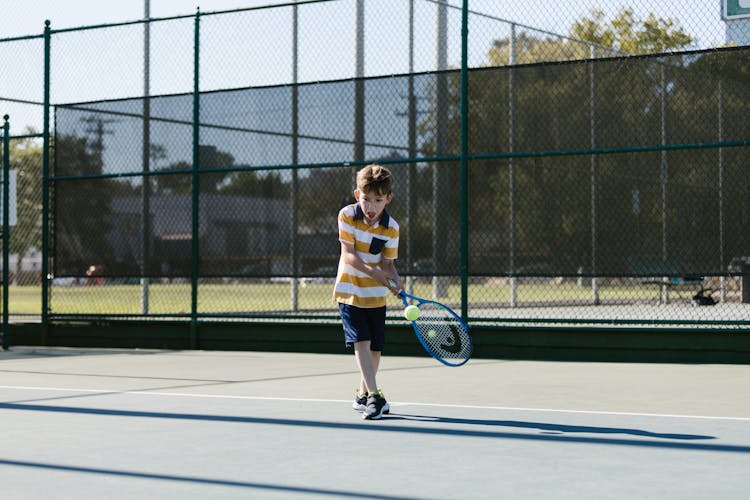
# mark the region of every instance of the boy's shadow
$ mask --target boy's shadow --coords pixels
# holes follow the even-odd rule
[[[538,429],[544,434],[558,435],[568,433],[615,434],[623,434],[651,438],[686,440],[700,440],[717,439],[713,436],[686,434],[658,433],[637,429],[605,427],[586,426],[504,420],[490,420],[437,417],[423,415],[391,414],[387,416],[389,420],[398,419],[426,422],[457,424],[463,424],[531,429]]]

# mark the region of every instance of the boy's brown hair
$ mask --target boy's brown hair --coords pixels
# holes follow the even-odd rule
[[[372,193],[381,196],[388,196],[392,193],[394,182],[391,172],[385,167],[376,164],[372,164],[363,168],[357,172],[356,181],[356,186],[359,191],[363,193]]]

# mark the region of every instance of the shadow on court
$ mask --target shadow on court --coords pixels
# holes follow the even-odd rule
[[[454,424],[470,424],[535,429],[548,433],[580,433],[603,434],[625,434],[644,437],[665,439],[688,440],[696,440],[717,439],[713,436],[682,434],[673,434],[657,433],[635,429],[568,425],[544,423],[500,420],[487,420],[434,417],[429,417],[418,415],[410,415],[401,414],[388,417],[408,420],[429,421]]]
[[[315,494],[330,497],[363,498],[381,500],[418,500],[418,497],[393,496],[374,493],[359,493],[351,491],[286,486],[255,482],[225,480],[212,478],[150,473],[134,471],[89,467],[72,466],[57,464],[0,459],[0,466],[10,466],[41,470],[70,472],[136,479],[158,480],[199,485],[236,487],[293,494]]]
[[[587,426],[579,426],[517,421],[469,419],[391,414],[379,421],[351,423],[293,419],[188,413],[158,412],[133,410],[9,403],[0,403],[0,410],[5,410],[119,417],[182,420],[201,422],[238,423],[242,424],[287,426],[388,433],[402,433],[420,435],[473,437],[477,438],[608,445],[738,453],[750,453],[750,446],[729,445],[685,442],[690,441],[716,439],[712,436],[685,434],[666,434],[634,429]],[[619,434],[625,434],[649,439],[634,439],[568,436],[564,433]],[[471,427],[495,427],[542,430],[543,434],[527,434],[472,428]],[[415,422],[421,426],[392,424],[398,420]],[[462,428],[424,425],[431,423],[459,425]],[[662,439],[666,441],[658,441],[653,439]]]

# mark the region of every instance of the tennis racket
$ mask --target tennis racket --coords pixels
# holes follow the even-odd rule
[[[416,336],[427,352],[436,359],[446,365],[455,367],[465,364],[469,359],[473,349],[471,336],[468,327],[455,312],[443,304],[411,295],[402,290],[398,294],[406,308],[412,301],[420,309],[420,316],[415,320],[411,321]],[[394,287],[399,285],[394,281],[389,279],[389,284]]]

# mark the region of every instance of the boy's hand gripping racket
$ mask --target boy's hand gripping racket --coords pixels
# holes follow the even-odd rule
[[[415,302],[419,309],[419,314],[417,318],[411,321],[416,336],[427,352],[437,360],[449,366],[460,366],[468,361],[472,352],[472,341],[468,327],[455,312],[441,303],[413,296],[401,290],[399,295],[405,307],[409,306],[409,300]],[[389,284],[394,288],[399,285],[393,280],[389,279]]]

